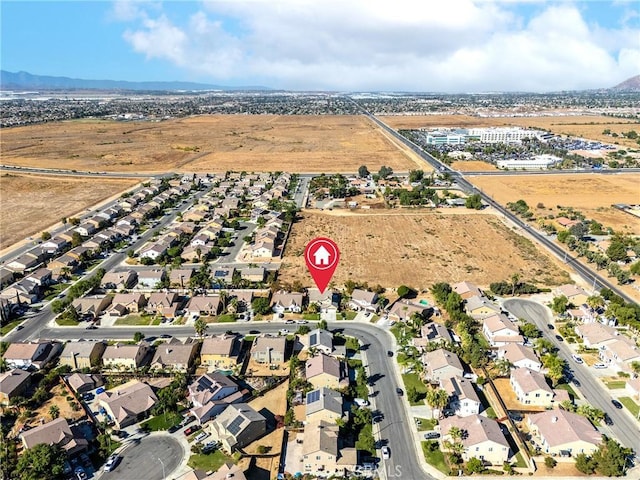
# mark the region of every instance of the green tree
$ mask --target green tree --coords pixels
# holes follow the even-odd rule
[[[72,237],[72,242],[71,240],[72,247],[76,247],[82,244],[83,240],[83,239],[79,232],[73,232]]]
[[[548,456],[546,456],[544,461],[545,465],[547,468],[552,469],[557,465],[557,461],[552,457]]]
[[[640,260],[632,264],[629,269],[630,273],[631,273],[634,275],[640,275]]]
[[[200,317],[195,320],[194,325],[194,329],[197,335],[201,338],[202,338],[208,328],[208,326],[206,322]]]
[[[393,170],[391,167],[383,166],[379,169],[378,175],[381,179],[385,179],[392,175],[393,174]]]
[[[263,315],[268,314],[271,310],[269,299],[265,297],[258,297],[253,300],[252,305],[253,310],[257,313]]]
[[[609,477],[618,476],[624,476],[627,463],[633,455],[633,450],[630,448],[624,448],[617,441],[605,437],[605,440],[600,445],[598,449],[592,456],[592,461],[595,465],[595,469],[598,474]]]
[[[595,473],[595,464],[590,457],[583,453],[579,453],[575,458],[575,463],[576,469],[582,473],[589,475]]]
[[[366,165],[361,165],[358,170],[358,176],[363,178],[369,176],[370,173]]]
[[[415,290],[405,285],[402,285],[397,288],[397,293],[400,298],[404,298],[413,293],[415,293]]]
[[[48,241],[50,238],[51,240],[51,234],[47,231],[43,231],[41,235],[41,240],[44,241]]]
[[[49,409],[49,415],[50,415],[52,419],[56,419],[59,417],[60,411],[59,407],[56,405],[52,405]]]
[[[545,354],[541,359],[543,364],[547,370],[547,375],[552,381],[553,387],[557,386],[560,381],[564,378],[564,373],[566,366],[566,362],[555,354]]]
[[[486,468],[484,466],[483,462],[479,459],[475,457],[471,457],[468,461],[466,465],[466,469],[468,474],[472,474],[479,473],[483,472]]]
[[[528,322],[523,324],[519,326],[522,335],[530,339],[536,338],[540,338],[542,336],[542,332],[533,324]]]
[[[562,230],[557,233],[557,238],[560,243],[566,243],[571,235],[571,233],[567,230]]]
[[[552,304],[551,308],[555,313],[560,314],[564,313],[567,309],[569,305],[569,301],[567,297],[563,295],[561,295],[561,296],[553,298]]]
[[[135,332],[133,337],[134,341],[134,342],[138,343],[144,339],[145,337],[144,333],[138,331],[136,332]]]
[[[433,415],[433,410],[438,409],[442,415],[442,411],[448,403],[448,393],[444,389],[440,388],[432,388],[427,391],[426,396],[426,401],[428,405],[432,408],[432,417]]]
[[[327,321],[325,320],[320,320],[322,321],[318,322],[317,327],[318,328],[323,330],[327,330],[328,326]]]
[[[622,261],[625,262],[628,260],[627,251],[627,247],[626,242],[623,241],[621,237],[615,235],[612,239],[610,244],[606,251],[607,256],[611,261],[616,262]]]
[[[468,209],[472,209],[479,210],[483,208],[482,200],[480,194],[474,194],[470,196],[465,200],[465,207]]]
[[[15,471],[20,480],[52,480],[62,475],[64,470],[64,461],[66,456],[60,447],[56,445],[43,444],[39,444],[23,452],[18,461]]]
[[[576,412],[577,413],[587,418],[595,425],[599,425],[602,420],[604,419],[605,415],[603,411],[592,406],[587,404],[583,404],[577,407]]]
[[[495,361],[494,366],[499,375],[500,376],[505,377],[509,376],[511,369],[513,365],[508,359],[504,358]]]

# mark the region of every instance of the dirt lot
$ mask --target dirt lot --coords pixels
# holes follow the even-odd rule
[[[547,214],[556,214],[558,205],[569,206],[580,211],[588,218],[597,220],[605,226],[631,233],[640,234],[640,219],[611,207],[614,203],[640,203],[640,174],[609,175],[603,174],[570,174],[566,175],[527,175],[490,177],[486,176],[468,177],[472,183],[491,195],[497,201],[503,204],[521,199],[525,200],[530,207],[535,208],[538,203],[543,203]],[[537,214],[542,213],[536,209]]]
[[[624,131],[634,130],[640,133],[640,127],[634,121],[603,116],[591,115],[542,116],[534,117],[477,117],[465,115],[431,115],[429,116],[383,116],[379,118],[394,129],[411,129],[441,127],[476,127],[511,126],[532,127],[547,130],[557,134],[577,136],[600,141],[607,143],[618,144],[622,147],[638,148],[637,142],[620,136],[616,138],[601,133],[606,129],[619,135]]]
[[[0,177],[0,250],[26,237],[46,229],[63,217],[70,217],[99,202],[138,183],[135,179],[110,179],[98,178],[3,174]]]
[[[476,214],[454,209],[443,209],[435,211],[418,210],[407,213],[394,211],[363,213],[350,213],[345,211],[319,212],[306,211],[302,213],[303,219],[294,225],[284,257],[280,277],[283,282],[301,281],[304,286],[313,286],[304,264],[303,251],[307,242],[317,236],[328,236],[338,243],[341,253],[340,263],[333,278],[337,286],[343,284],[347,279],[392,288],[405,284],[424,290],[437,281],[454,282],[466,280],[485,286],[492,282],[508,279],[514,272],[520,272],[522,279],[545,284],[559,284],[569,281],[569,275],[558,266],[557,262],[539,249],[531,242],[513,232],[488,211]]]
[[[159,122],[121,122],[97,120],[77,120],[6,129],[0,140],[4,164],[61,168],[94,171],[137,171],[152,172],[175,171],[217,172],[226,170],[312,172],[354,172],[365,163],[371,171],[377,171],[381,165],[391,166],[395,171],[406,171],[415,167],[419,161],[363,116],[329,116],[213,115],[170,120]]]
[[[493,171],[498,170],[496,166],[483,161],[475,160],[469,160],[467,161],[453,161],[451,167],[455,170],[465,172],[476,171],[474,172],[483,171]]]
[[[536,411],[545,411],[544,407],[528,405],[524,405],[517,400],[516,395],[512,387],[511,387],[509,378],[497,378],[493,380],[498,391],[508,410],[513,410],[520,411],[524,410],[533,412]]]

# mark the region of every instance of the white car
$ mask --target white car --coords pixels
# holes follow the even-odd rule
[[[575,362],[579,364],[583,364],[583,359],[579,356],[575,354],[573,354],[572,357]]]
[[[382,456],[382,457],[384,460],[388,460],[390,457],[390,450],[388,446],[383,446],[381,450]]]
[[[205,432],[202,432],[196,436],[194,440],[196,441],[194,442],[200,442],[209,436],[209,434]]]
[[[288,335],[289,331],[289,330],[282,328],[284,329],[280,329],[279,333],[282,335]]]
[[[116,466],[118,462],[119,458],[118,456],[114,454],[109,457],[106,462],[104,466],[104,472],[109,472],[113,470]]]
[[[597,363],[593,365],[593,368],[598,369],[604,369],[608,367],[605,364],[601,363]]]

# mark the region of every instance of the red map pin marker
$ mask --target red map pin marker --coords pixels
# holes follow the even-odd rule
[[[334,273],[338,264],[340,255],[338,247],[336,243],[330,239],[322,237],[318,237],[309,242],[305,249],[305,258],[306,264],[313,279],[320,292],[324,292]]]

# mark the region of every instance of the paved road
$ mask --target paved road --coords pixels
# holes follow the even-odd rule
[[[388,358],[386,352],[393,348],[389,333],[372,325],[341,321],[328,323],[330,328],[340,330],[359,339],[366,349],[368,364],[368,374],[376,379],[374,390],[379,392],[375,398],[377,407],[384,415],[384,419],[379,426],[384,443],[391,447],[391,458],[383,463],[388,478],[399,477],[398,472],[402,472],[402,478],[415,479],[428,479],[432,478],[422,469],[418,458],[420,445],[415,442],[411,433],[412,419],[408,414],[406,408],[400,408],[399,400],[395,392],[396,386],[402,385],[397,375],[392,359]],[[156,338],[161,334],[171,334],[178,337],[195,336],[193,327],[178,326],[172,327],[137,327],[106,327],[88,331],[81,328],[65,328],[43,329],[38,336],[42,338],[63,340],[92,339],[115,339],[130,340],[137,330],[150,337]],[[291,327],[281,322],[248,322],[219,325],[209,325],[208,334],[222,333],[228,330],[246,334],[251,330],[259,330],[264,333],[276,333],[283,328]],[[407,401],[405,397],[400,401]]]
[[[550,340],[558,349],[559,356],[566,360],[573,372],[574,376],[580,383],[579,391],[588,403],[606,412],[615,424],[609,427],[614,436],[625,446],[633,448],[636,452],[640,451],[640,430],[636,421],[626,409],[620,410],[612,406],[611,401],[612,397],[591,373],[588,366],[578,364],[570,358],[573,352],[565,342],[558,341],[555,337],[555,331],[550,331],[546,324],[551,323],[552,316],[548,308],[534,301],[520,299],[508,299],[503,304],[504,308],[517,317],[533,323],[542,331],[544,337]]]
[[[163,480],[171,478],[170,474],[176,470],[181,463],[185,454],[181,443],[167,434],[158,433],[133,441],[131,446],[127,447],[119,453],[121,460],[115,469],[111,472],[105,472],[95,477],[102,480]]]

